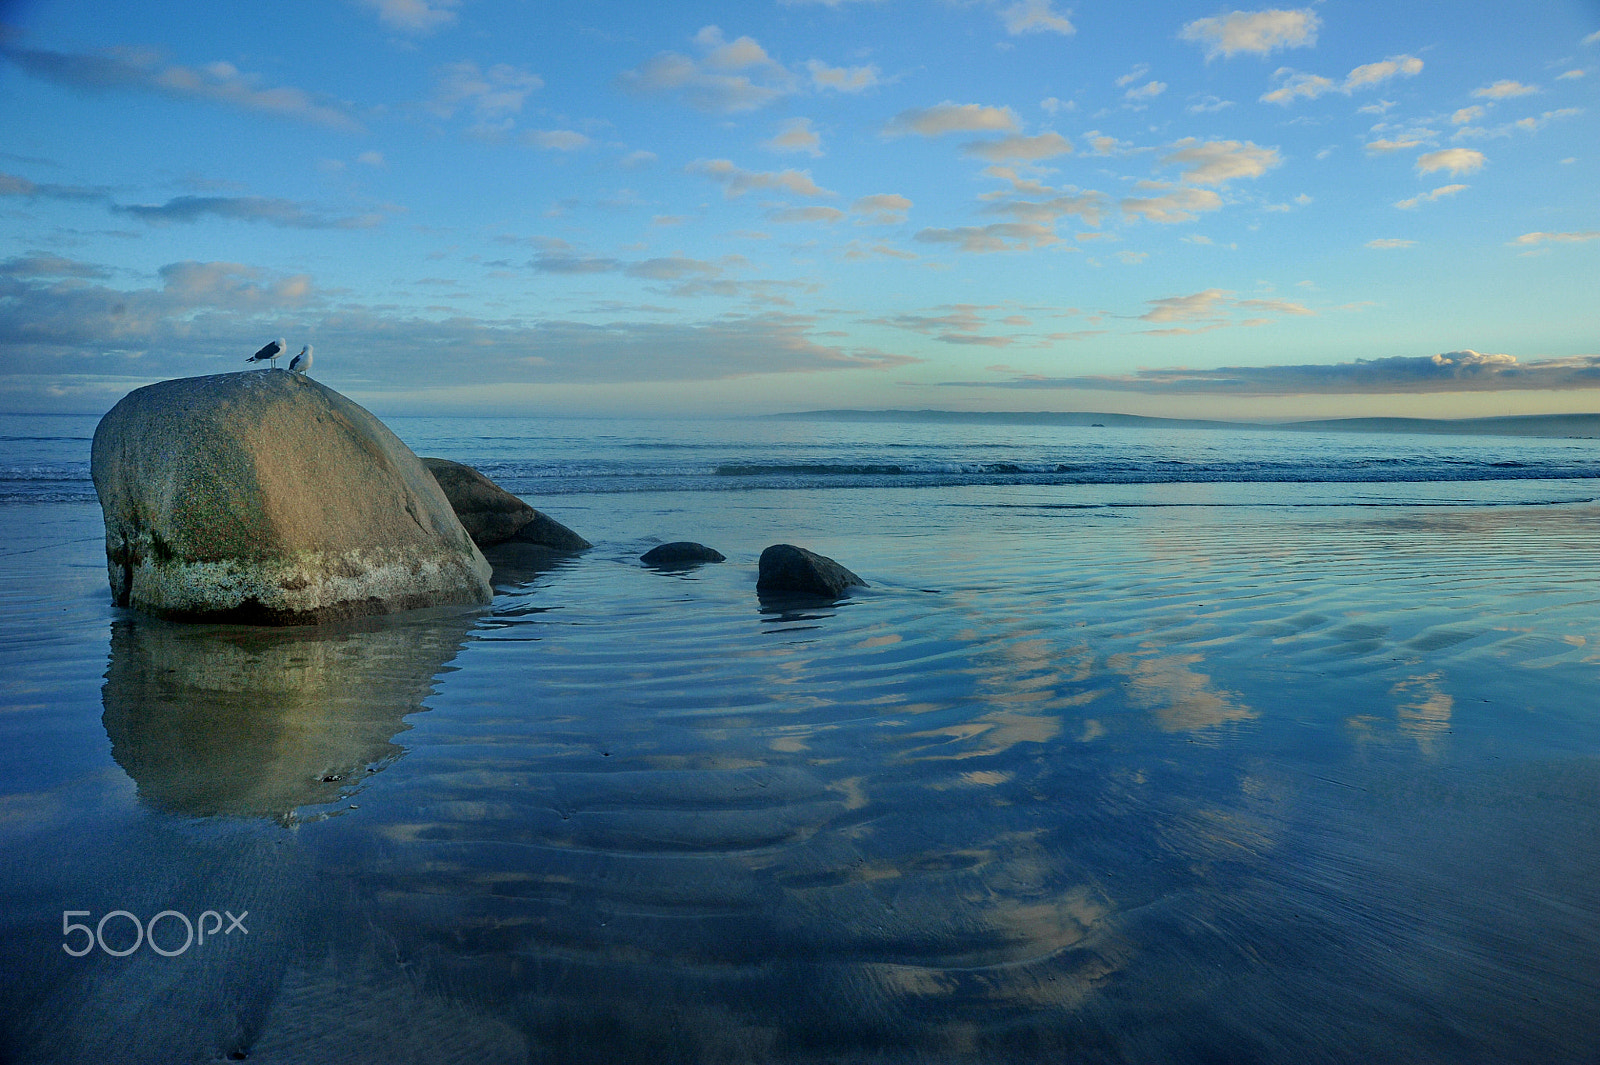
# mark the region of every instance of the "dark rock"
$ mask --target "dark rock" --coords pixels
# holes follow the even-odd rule
[[[531,507],[472,467],[446,459],[429,457],[421,460],[438,481],[463,525],[481,549],[512,541],[542,545],[558,551],[573,552],[585,550],[592,546],[588,541],[560,523]]]
[[[592,544],[572,530],[539,511],[535,510],[533,519],[519,529],[510,540],[517,542],[538,545],[565,552],[577,552],[591,548]]]
[[[488,602],[490,568],[455,515],[439,485],[410,450],[367,410],[303,374],[258,371],[174,380],[136,389],[101,419],[92,444],[91,471],[103,510],[109,578],[116,603],[162,616],[259,624],[302,624],[444,604]]]
[[[645,565],[661,568],[684,568],[704,563],[724,562],[726,557],[714,549],[695,542],[673,542],[659,545],[641,556],[641,560]]]
[[[486,548],[508,540],[534,517],[534,509],[517,497],[506,491],[474,468],[443,458],[422,457],[421,461],[438,482],[464,528],[480,548]]]
[[[833,560],[800,547],[786,544],[769,546],[760,556],[757,591],[763,595],[797,594],[833,599],[842,598],[850,586],[866,586],[867,582]]]

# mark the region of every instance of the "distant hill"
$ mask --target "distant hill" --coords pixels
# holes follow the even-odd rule
[[[1269,423],[1151,417],[1097,412],[1017,412],[918,410],[853,410],[843,409],[782,413],[767,416],[779,420],[1016,425],[1302,431],[1317,432],[1406,433],[1574,438],[1600,438],[1600,414],[1530,415],[1464,419],[1434,419],[1389,417],[1332,419]]]

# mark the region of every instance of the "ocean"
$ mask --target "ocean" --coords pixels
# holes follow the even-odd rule
[[[166,624],[111,606],[88,454],[95,418],[0,416],[0,1062],[1589,1062],[1600,1034],[1600,440],[1090,426],[805,420],[387,419],[416,452],[470,463],[596,545],[543,568],[497,572],[495,602],[320,629]],[[870,582],[836,604],[763,604],[754,591],[760,550],[785,541],[831,556]],[[642,567],[641,552],[674,539],[717,547],[728,561],[672,573]]]

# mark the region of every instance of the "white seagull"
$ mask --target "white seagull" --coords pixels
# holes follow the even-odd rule
[[[245,361],[249,363],[271,360],[272,367],[276,369],[276,360],[286,349],[286,340],[281,337],[266,345]]]
[[[301,352],[294,356],[289,365],[289,370],[303,374],[308,372],[312,364],[313,358],[313,348],[308,344],[303,346]]]

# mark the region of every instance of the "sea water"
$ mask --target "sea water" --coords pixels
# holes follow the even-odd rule
[[[544,569],[498,572],[492,605],[285,631],[166,623],[111,607],[87,453],[95,419],[4,417],[0,438],[0,1061],[973,1061],[1590,1061],[1600,1033],[1600,442],[1571,440],[1002,425],[392,418],[413,449],[473,464],[596,545]],[[834,604],[763,604],[754,591],[761,548],[790,541],[834,557],[870,583]],[[637,562],[650,545],[683,538],[719,548],[727,562],[665,573]]]

